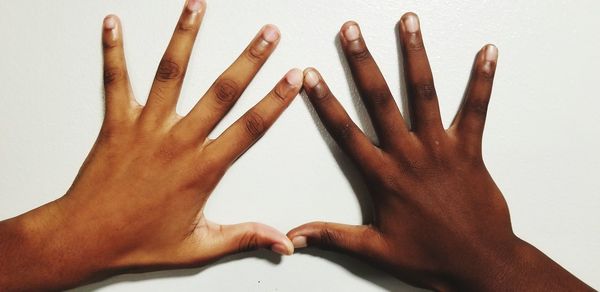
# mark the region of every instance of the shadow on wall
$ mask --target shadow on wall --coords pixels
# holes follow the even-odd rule
[[[267,250],[260,250],[233,255],[225,258],[207,266],[199,268],[161,271],[136,274],[128,274],[116,276],[112,278],[68,291],[79,292],[91,292],[106,288],[119,283],[132,283],[154,279],[168,278],[189,277],[194,276],[214,266],[248,258],[258,258],[269,262],[274,265],[278,265],[281,261],[281,256]],[[410,292],[427,291],[412,287],[391,276],[376,269],[358,260],[343,254],[309,248],[300,251],[297,253],[326,259],[338,265],[343,267],[353,274],[374,284],[387,291]]]
[[[153,279],[187,277],[196,275],[214,266],[248,258],[258,258],[269,262],[274,265],[281,264],[281,256],[267,250],[260,250],[233,255],[222,259],[212,264],[199,268],[161,271],[146,273],[121,275],[109,279],[72,290],[85,292],[98,290],[118,283],[137,282]],[[389,275],[359,260],[346,255],[329,251],[307,248],[296,252],[300,254],[323,258],[344,268],[354,275],[370,282],[387,291],[412,292],[425,290],[412,287]],[[360,206],[364,223],[371,222],[373,214],[369,193],[360,173],[327,132],[310,103],[306,94],[302,91],[302,98],[322,137],[327,144],[331,153],[351,185]],[[351,94],[352,101],[359,116],[358,124],[376,144],[377,138],[369,117],[354,83],[350,69],[344,56],[339,39],[336,35],[334,42],[340,56],[340,61],[343,67]],[[408,113],[404,77],[404,73],[402,69],[402,59],[400,55],[401,94],[404,116],[409,124]]]

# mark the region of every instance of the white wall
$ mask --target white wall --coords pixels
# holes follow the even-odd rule
[[[215,134],[219,132],[263,96],[289,67],[318,66],[334,91],[355,118],[365,114],[353,104],[353,94],[335,44],[337,30],[348,19],[357,20],[394,93],[400,92],[395,23],[404,12],[415,11],[420,15],[446,125],[452,118],[461,98],[475,52],[487,42],[495,43],[500,49],[500,60],[485,139],[485,160],[509,202],[515,231],[595,288],[600,288],[600,126],[598,85],[600,81],[600,2],[594,0],[466,1],[326,0],[283,1],[209,0],[209,8],[195,48],[179,108],[185,114],[223,69],[227,67],[262,25],[269,22],[279,25],[283,35],[280,46]],[[100,28],[103,16],[112,12],[122,17],[129,69],[137,99],[144,101],[159,61],[183,5],[183,1],[140,0],[118,1],[86,0],[27,1],[1,0],[0,12],[0,218],[9,218],[60,196],[69,186],[97,134],[102,117]],[[210,199],[206,214],[212,219],[224,223],[258,220],[285,231],[301,223],[317,219],[359,224],[361,211],[351,185],[329,148],[311,117],[305,102],[299,97],[266,136],[231,169]],[[266,251],[233,258],[203,269],[122,276],[80,289],[110,291],[161,291],[174,288],[179,291],[414,291],[395,279],[348,257],[316,251],[279,259]]]

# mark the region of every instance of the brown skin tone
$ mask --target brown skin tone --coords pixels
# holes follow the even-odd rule
[[[234,104],[278,44],[279,32],[272,26],[264,27],[236,61],[220,76],[187,116],[178,116],[175,109],[194,42],[200,26],[206,5],[197,3],[184,9],[169,45],[160,64],[146,106],[139,105],[132,94],[125,63],[121,25],[115,16],[106,17],[103,30],[104,68],[106,115],[98,138],[72,186],[62,198],[23,215],[0,223],[0,290],[60,290],[121,273],[201,266],[227,255],[243,251],[265,248],[288,255],[293,252],[293,245],[286,236],[273,228],[257,223],[222,225],[210,221],[203,215],[203,208],[209,196],[230,165],[260,138],[296,96],[302,85],[302,72],[296,69],[287,74],[270,93],[216,139],[208,139],[208,135]]]
[[[257,223],[222,225],[206,220],[202,207],[228,167],[265,133],[300,90],[302,75],[296,70],[287,74],[266,97],[215,140],[206,137],[233,105],[274,49],[278,40],[264,28],[229,69],[222,74],[189,114],[183,117],[176,114],[175,108],[193,45],[206,5],[185,7],[168,49],[159,66],[146,106],[139,105],[131,93],[125,62],[120,22],[112,15],[106,19],[103,34],[106,110],[105,119],[98,139],[71,188],[62,198],[18,217],[0,222],[0,287],[2,291],[62,290],[120,273],[200,266],[232,253],[260,248],[270,248],[281,254],[292,254],[293,248],[289,238],[270,227]],[[341,40],[356,82],[378,133],[380,145],[374,146],[351,120],[314,69],[306,70],[306,90],[319,115],[332,135],[361,170],[371,190],[375,211],[370,225],[356,226],[319,222],[301,226],[287,233],[298,247],[313,246],[338,250],[359,256],[418,286],[439,290],[511,291],[515,290],[584,291],[591,289],[540,252],[514,235],[505,201],[486,169],[481,154],[481,141],[496,63],[495,47],[487,46],[478,54],[465,102],[450,129],[443,130],[431,73],[419,31],[408,33],[405,20],[416,15],[408,14],[401,24],[401,35],[411,107],[412,128],[406,125],[380,72],[360,36],[355,40],[344,33],[355,23],[344,24]]]
[[[355,82],[375,128],[379,141],[375,146],[350,118],[316,70],[312,68],[305,70],[304,88],[322,122],[344,152],[355,162],[369,188],[374,209],[372,221],[360,226],[323,222],[307,223],[287,233],[297,248],[308,246],[344,252],[361,258],[414,285],[438,291],[590,291],[593,290],[532,246],[520,239],[513,233],[508,208],[503,196],[487,170],[482,157],[482,138],[487,108],[490,99],[497,60],[497,48],[488,44],[477,54],[464,102],[449,129],[443,129],[432,74],[424,47],[418,19],[414,13],[408,13],[401,19],[399,27],[411,120],[411,127],[405,122],[377,65],[370,54],[355,22],[348,22],[341,28],[340,39]]]

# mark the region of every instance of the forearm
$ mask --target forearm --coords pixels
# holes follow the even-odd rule
[[[97,248],[83,237],[77,238],[72,231],[77,225],[74,218],[70,219],[58,209],[62,208],[55,201],[46,205],[14,218],[0,222],[0,276],[0,291],[20,291],[61,290],[79,285],[101,276],[105,273],[103,265],[106,265],[107,259],[102,253],[91,253],[90,251]]]
[[[536,248],[524,241],[518,240],[512,255],[507,255],[500,259],[474,270],[471,275],[465,275],[456,285],[456,291],[595,291]]]

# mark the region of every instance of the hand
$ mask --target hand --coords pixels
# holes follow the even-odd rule
[[[400,20],[400,35],[407,89],[410,106],[411,128],[406,124],[378,67],[367,48],[356,23],[348,22],[342,27],[340,35],[341,43],[360,94],[371,118],[379,140],[379,145],[374,145],[353,122],[315,69],[305,70],[304,87],[312,104],[328,131],[345,153],[355,162],[370,190],[375,215],[369,225],[355,226],[322,222],[313,222],[296,228],[288,233],[296,248],[311,246],[337,250],[355,255],[387,270],[397,277],[415,285],[436,290],[473,290],[477,291],[504,290],[568,290],[589,288],[542,254],[521,240],[513,233],[507,204],[486,168],[482,156],[482,138],[487,108],[490,98],[498,54],[495,46],[487,45],[477,54],[463,104],[449,129],[443,129],[432,74],[422,39],[419,21],[415,14],[409,12]]]
[[[116,16],[107,16],[104,22],[103,36],[106,114],[98,139],[68,193],[59,200],[12,220],[23,226],[18,246],[29,247],[29,253],[17,264],[18,251],[10,252],[12,260],[4,259],[0,269],[0,287],[22,289],[63,289],[87,281],[123,272],[200,266],[229,254],[260,248],[269,248],[280,254],[292,255],[293,245],[285,235],[270,227],[256,223],[222,225],[211,222],[203,215],[203,208],[211,193],[230,165],[262,136],[300,91],[303,74],[299,69],[291,70],[267,96],[214,140],[206,138],[220,120],[226,115],[275,48],[279,40],[279,31],[272,25],[264,26],[237,60],[220,76],[186,117],[176,115],[175,109],[192,49],[205,9],[204,1],[188,0],[169,45],[161,61],[146,106],[140,106],[132,95],[125,63],[121,25]],[[20,279],[16,286],[10,286],[11,272],[14,280]],[[15,277],[22,266],[28,267]]]

